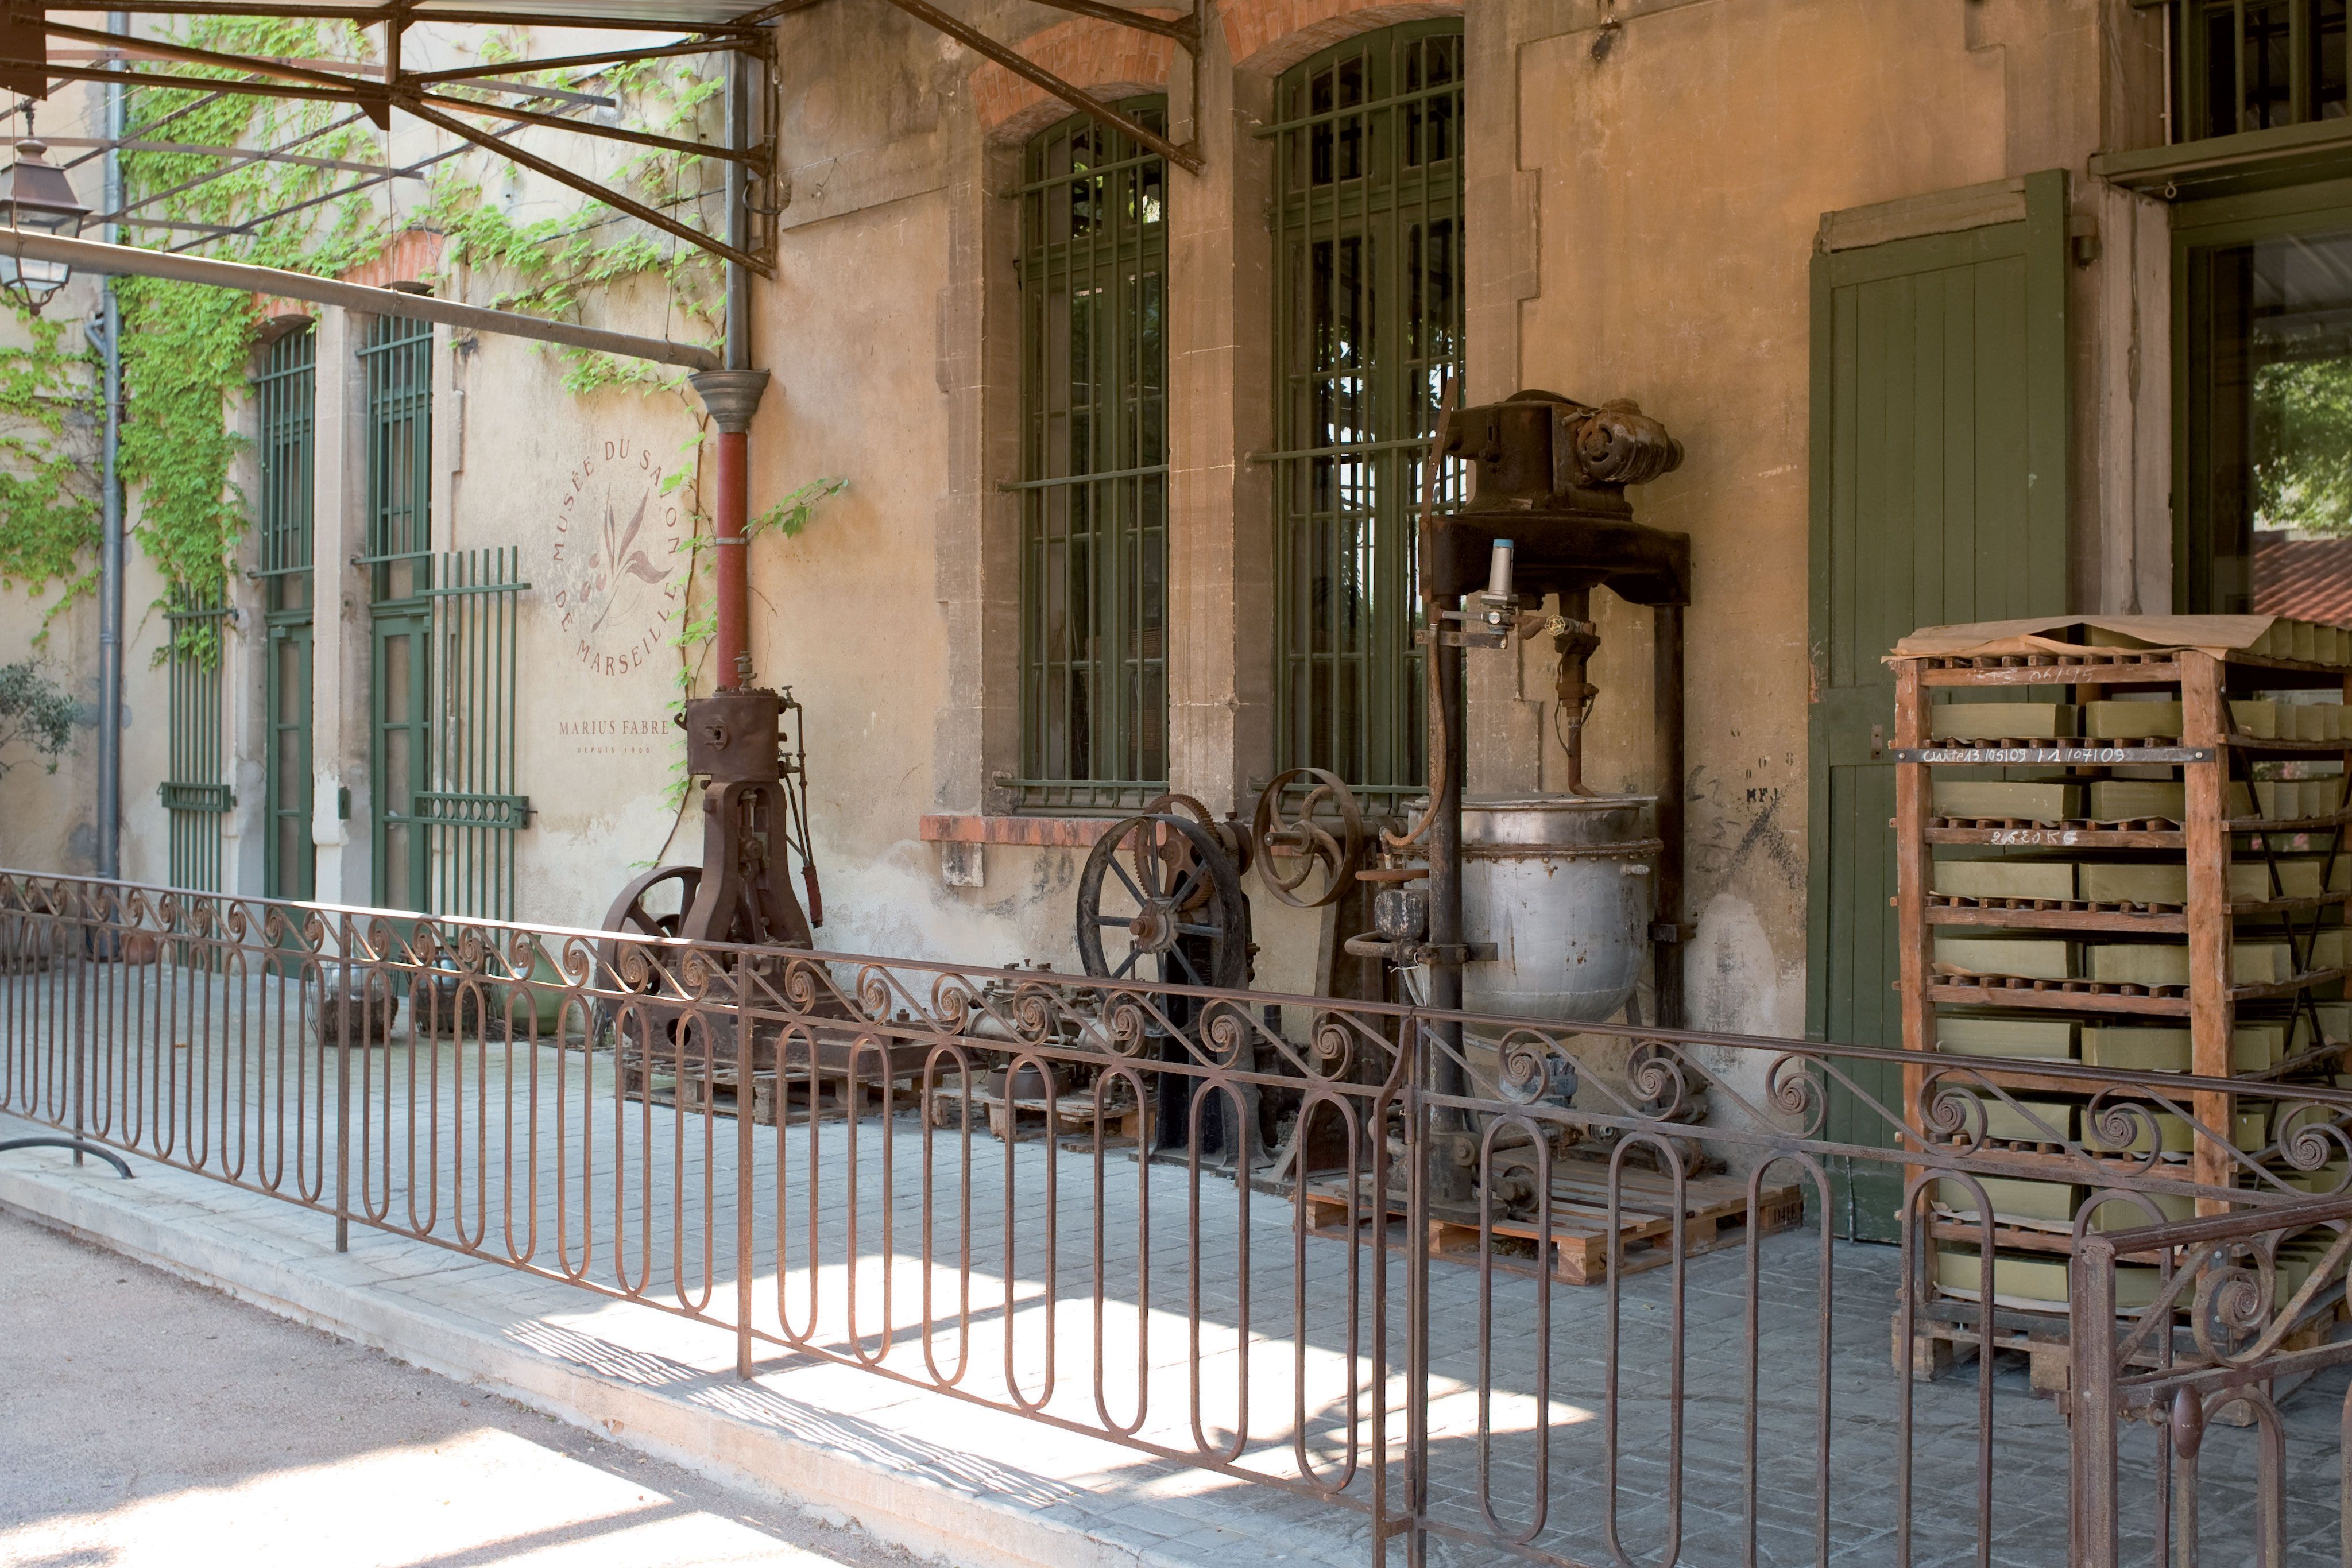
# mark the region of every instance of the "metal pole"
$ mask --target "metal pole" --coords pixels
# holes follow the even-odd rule
[[[769,378],[767,371],[752,369],[749,275],[740,262],[726,262],[727,312],[724,368],[690,377],[717,428],[713,504],[716,685],[720,690],[748,688],[754,685],[750,643],[748,549],[748,430]],[[725,100],[726,137],[730,148],[746,145],[752,122],[749,72],[751,64],[740,52],[729,57]],[[730,245],[741,251],[748,241],[747,179],[740,162],[730,162],[726,174],[727,231]]]
[[[121,739],[123,686],[124,560],[124,516],[119,471],[121,400],[121,313],[111,277],[103,289],[100,314],[103,408],[100,584],[98,798],[96,805],[97,871],[101,879],[121,876]],[[103,89],[105,134],[109,141],[103,161],[103,205],[110,214],[121,210],[123,193],[119,143],[126,134],[124,87],[110,82]],[[107,29],[112,35],[128,36],[129,16],[120,12],[108,14]],[[119,225],[110,221],[102,229],[107,245],[116,243]],[[109,68],[120,71],[122,62],[116,60]]]

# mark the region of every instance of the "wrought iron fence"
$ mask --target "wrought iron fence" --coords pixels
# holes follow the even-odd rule
[[[0,1110],[320,1213],[703,1322],[733,1335],[742,1373],[783,1349],[1309,1500],[1377,1562],[1614,1563],[2345,1561],[2341,1312],[2352,1209],[2352,1093],[2282,1086],[2272,1143],[2253,1150],[2194,1121],[2195,1079],[1971,1058],[1911,1059],[1905,1103],[1874,1100],[1855,1069],[1901,1053],[1725,1034],[1585,1027],[888,958],[731,947],[0,873]],[[2071,1258],[2072,1336],[2007,1299],[1990,1245],[2001,1180],[2070,1180],[2095,1198],[2050,1253]],[[1839,1242],[1805,1224],[1838,1157],[1901,1166],[1908,1197],[1901,1249]],[[2168,1116],[2229,1153],[2242,1185],[2200,1188],[2167,1145]],[[1900,1151],[1823,1136],[1832,1091],[1900,1133]],[[2045,1098],[2072,1085],[2086,1103],[2057,1124]],[[1927,1380],[1973,1352],[1973,1376]]]

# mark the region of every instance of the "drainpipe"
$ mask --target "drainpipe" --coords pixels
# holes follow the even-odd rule
[[[715,455],[714,517],[717,689],[745,689],[754,685],[750,646],[748,549],[748,430],[770,377],[766,371],[751,369],[750,277],[740,262],[725,263],[726,301],[724,369],[697,374],[689,378],[719,433]],[[750,63],[740,52],[730,52],[724,104],[726,140],[730,149],[745,147],[751,127]],[[729,243],[740,251],[749,246],[748,182],[742,164],[730,162],[725,173],[726,231]]]
[[[99,599],[100,612],[97,837],[97,874],[103,879],[121,875],[121,746],[123,693],[124,538],[123,500],[119,474],[121,399],[121,317],[113,278],[108,277],[102,291],[99,332],[89,333],[102,355],[103,427],[101,473],[101,530]],[[110,82],[103,89],[105,135],[110,141],[103,158],[102,206],[110,214],[122,209],[122,183],[119,145],[126,131],[124,89]],[[113,35],[129,35],[128,14],[108,14],[107,30]],[[109,221],[102,233],[108,244],[118,241],[120,225]]]

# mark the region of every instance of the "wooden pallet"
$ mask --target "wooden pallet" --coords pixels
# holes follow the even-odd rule
[[[1671,1176],[1627,1167],[1619,1175],[1619,1221],[1613,1235],[1609,1227],[1609,1173],[1600,1162],[1570,1158],[1554,1162],[1551,1226],[1548,1245],[1532,1218],[1492,1223],[1494,1267],[1529,1276],[1546,1270],[1560,1281],[1586,1285],[1606,1281],[1613,1258],[1621,1273],[1631,1274],[1672,1262],[1675,1216]],[[1746,1184],[1738,1178],[1694,1177],[1685,1182],[1683,1209],[1684,1257],[1696,1256],[1743,1243],[1749,1234]],[[1349,1197],[1345,1177],[1310,1181],[1305,1197],[1310,1234],[1346,1238]],[[1799,1227],[1805,1218],[1802,1191],[1794,1184],[1764,1187],[1759,1196],[1758,1218],[1761,1235]],[[1466,1221],[1431,1219],[1429,1241],[1433,1256],[1475,1262],[1481,1250],[1481,1226]],[[1380,1207],[1366,1189],[1357,1203],[1360,1228],[1370,1226]],[[1388,1220],[1403,1218],[1403,1195],[1395,1192],[1388,1199]],[[1390,1247],[1402,1247],[1393,1222],[1388,1226]]]
[[[2031,1387],[2036,1392],[2063,1396],[2069,1390],[2071,1376],[2070,1316],[2063,1303],[2052,1302],[2044,1312],[1996,1304],[1991,1348],[1995,1354],[2021,1354],[2027,1360]],[[1918,1382],[1932,1382],[1979,1357],[1984,1349],[1983,1336],[1975,1323],[1955,1322],[1921,1314],[1914,1320],[1910,1362],[1912,1376]],[[2326,1342],[2336,1324],[2346,1320],[2347,1308],[2339,1290],[2318,1297],[2282,1343],[2283,1351],[2307,1349]],[[2133,1367],[2154,1368],[2162,1364],[2162,1344],[2152,1337],[2129,1359]],[[2184,1328],[2175,1330],[2175,1362],[2193,1360],[2196,1354]],[[1904,1360],[1899,1311],[1893,1318],[1895,1362],[1899,1368]],[[2222,1425],[2244,1426],[2253,1418],[2242,1406]]]
[[[815,1118],[829,1121],[855,1115],[859,1118],[881,1114],[885,1109],[881,1085],[871,1082],[850,1082],[840,1076],[821,1075],[813,1089]],[[630,1096],[647,1096],[658,1104],[676,1105],[698,1115],[705,1111],[704,1080],[699,1073],[680,1078],[628,1068],[624,1072],[624,1092]],[[743,1099],[740,1080],[731,1070],[711,1074],[708,1097],[709,1113],[731,1118],[740,1113]],[[752,1075],[751,1120],[757,1125],[775,1125],[778,1105],[776,1074],[762,1071]],[[782,1100],[792,1122],[805,1121],[811,1113],[812,1085],[803,1074],[786,1075]],[[900,1109],[914,1104],[917,1095],[902,1084],[892,1103]]]
[[[1097,1124],[1092,1089],[1076,1090],[1057,1097],[1050,1118],[1043,1102],[1024,1100],[1008,1102],[975,1085],[969,1100],[974,1110],[983,1112],[989,1131],[1003,1142],[1032,1137],[1076,1138],[1091,1146],[1098,1130],[1107,1144],[1143,1145],[1148,1136],[1150,1119],[1149,1109],[1132,1104],[1107,1106]],[[955,1129],[964,1125],[965,1102],[961,1087],[948,1085],[932,1090],[927,1108],[926,1124],[934,1128]]]

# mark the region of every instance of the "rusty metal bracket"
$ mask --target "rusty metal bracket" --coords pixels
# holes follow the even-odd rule
[[[1045,0],[1050,5],[1172,37],[1185,49],[1192,63],[1194,139],[1180,146],[1104,101],[924,0],[887,0],[892,5],[1102,123],[1118,130],[1171,162],[1198,175],[1205,167],[1197,142],[1199,10],[1197,0],[1190,26],[1178,31],[1163,19],[1141,16],[1088,0]]]

